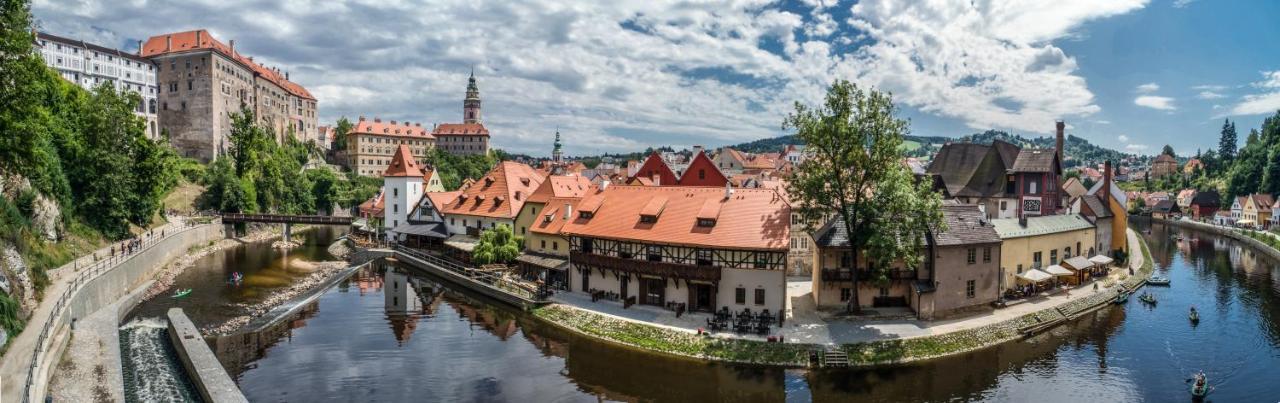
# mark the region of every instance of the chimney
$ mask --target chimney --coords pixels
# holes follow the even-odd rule
[[[1112,165],[1110,160],[1106,160],[1104,165],[1103,182],[1101,191],[1103,203],[1110,204],[1110,192],[1112,177]]]
[[[734,192],[734,190],[731,185],[730,183],[726,182],[725,187],[725,189],[724,198],[727,199],[731,198]]]
[[[359,116],[358,121],[361,121],[362,122],[366,120],[365,116]]]
[[[600,191],[604,191],[605,190],[610,186],[611,182],[610,180],[606,179],[601,182],[599,189]]]
[[[289,72],[286,70],[284,74],[285,74],[285,79],[288,80],[289,80]]]
[[[199,48],[201,44],[202,40],[202,34],[203,32],[197,29],[196,34],[196,41],[195,48]]]
[[[569,220],[571,216],[572,209],[572,205],[567,203],[566,202],[564,209],[564,218],[565,220]]]
[[[143,52],[143,41],[139,40],[137,41],[138,47],[137,55],[141,56]]]
[[[661,186],[661,178],[659,174],[655,173],[653,174],[652,175],[652,179],[654,186]]]
[[[172,35],[166,35],[166,51],[171,51],[172,49]]]
[[[1064,160],[1064,137],[1065,123],[1061,119],[1056,122],[1056,150],[1060,165]]]
[[[694,147],[693,145],[693,156],[696,157],[699,153],[703,153],[705,151],[704,150],[703,146],[699,145],[695,145]]]
[[[381,119],[376,117],[374,119],[375,124],[376,123],[381,123]]]
[[[395,124],[396,126],[396,121],[394,120],[390,120],[390,124],[394,126]]]
[[[230,53],[234,54],[235,52],[235,41],[234,39],[230,39],[229,42]]]

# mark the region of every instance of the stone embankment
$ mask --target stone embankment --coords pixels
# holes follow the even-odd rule
[[[826,348],[820,345],[771,343],[744,339],[711,337],[612,317],[587,310],[558,304],[553,304],[532,310],[534,316],[546,323],[587,337],[659,353],[715,361],[794,367],[807,364],[806,352]],[[1004,321],[942,334],[902,339],[881,340],[839,345],[839,349],[846,353],[852,366],[871,366],[899,364],[930,359],[972,351],[1026,337],[1023,330],[1039,325],[1046,327],[1066,322],[1109,303],[1116,295],[1109,292],[1100,293]],[[1141,255],[1134,256],[1134,264],[1139,265],[1136,275],[1127,277],[1123,284],[1128,290],[1142,285],[1154,270],[1147,243],[1130,230],[1129,237],[1131,243],[1140,245]]]

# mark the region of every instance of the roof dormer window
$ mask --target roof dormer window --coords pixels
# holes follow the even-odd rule
[[[714,227],[716,223],[716,219],[700,218],[697,221],[697,226],[702,227]]]
[[[583,219],[589,219],[593,218],[594,214],[594,212],[590,211],[580,211],[579,213],[579,217]]]

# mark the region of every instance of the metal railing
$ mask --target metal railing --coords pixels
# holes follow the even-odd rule
[[[286,223],[348,225],[354,221],[353,217],[320,216],[318,215],[297,215],[263,214],[224,213],[221,216],[224,223],[236,222]]]
[[[147,236],[140,237],[136,246],[132,249],[125,247],[125,242],[116,242],[122,245],[119,251],[112,250],[111,255],[98,260],[98,250],[92,253],[94,261],[87,266],[79,267],[79,261],[85,257],[78,258],[71,263],[79,274],[68,286],[58,298],[48,317],[42,326],[33,351],[24,388],[22,402],[31,402],[31,389],[35,381],[35,374],[40,363],[41,356],[47,349],[46,343],[55,324],[66,314],[65,309],[76,294],[84,285],[116,267],[121,263],[128,260],[149,249],[158,243],[175,236],[194,229],[203,224],[195,224],[190,221],[199,217],[191,217],[184,219],[183,226],[172,231],[167,228],[162,229],[160,237],[155,236],[154,231],[149,232]]]
[[[545,291],[533,291],[525,289],[521,284],[494,274],[477,272],[475,268],[468,267],[450,259],[432,255],[398,244],[392,244],[393,251],[414,257],[471,279],[481,281],[488,280],[489,285],[528,300],[541,301],[546,299]]]

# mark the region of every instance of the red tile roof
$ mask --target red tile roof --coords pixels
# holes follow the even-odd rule
[[[528,197],[528,202],[545,202],[550,199],[555,198],[581,198],[592,186],[591,182],[583,176],[577,175],[553,175],[547,177]]]
[[[582,212],[594,204],[598,206],[592,218],[583,218],[576,213],[561,231],[567,235],[638,241],[659,244],[671,244],[730,249],[757,249],[784,250],[789,247],[790,207],[775,191],[760,189],[735,189],[727,199],[725,188],[668,186],[656,187],[626,186],[612,186],[588,194],[580,203]],[[701,227],[697,225],[698,215],[710,215],[714,208],[706,206],[708,202],[719,205],[715,226]],[[666,200],[655,223],[640,223],[641,212],[651,212],[660,200]],[[607,198],[608,202],[597,202]]]
[[[435,138],[419,123],[399,122],[393,120],[389,121],[383,121],[377,118],[369,120],[362,117],[352,128],[350,134],[365,134],[422,139],[430,140]]]
[[[446,123],[442,124],[438,124],[432,132],[432,135],[439,137],[440,136],[489,136],[489,132],[483,124],[479,123]]]
[[[724,174],[717,168],[714,162],[703,152],[698,152],[693,158],[689,165],[685,170],[678,183],[682,186],[706,186],[723,187],[728,181]],[[702,172],[702,179],[699,178],[699,172]]]
[[[401,144],[392,158],[391,162],[383,173],[383,177],[424,177],[425,175],[417,162],[412,156],[411,151],[407,145]]]
[[[656,176],[658,179],[656,185],[661,186],[670,186],[675,185],[679,182],[675,175],[664,161],[661,156],[657,151],[653,151],[638,170],[636,174],[633,178],[646,178],[651,180]]]
[[[456,214],[510,219],[515,217],[529,197],[544,181],[544,177],[534,169],[528,165],[512,161],[505,161],[499,163],[481,179],[465,189],[456,200],[442,207],[441,211],[446,215]]]
[[[204,29],[151,36],[142,46],[141,53],[143,57],[152,57],[198,50],[212,50],[222,54],[242,64],[251,69],[256,73],[288,92],[298,97],[313,101],[317,99],[303,87],[286,79],[276,71],[253,61],[249,58],[241,55],[228,46],[217,40]]]
[[[459,191],[449,191],[445,192],[426,192],[423,197],[427,197],[436,208],[439,209],[443,206],[453,202],[463,192]]]

